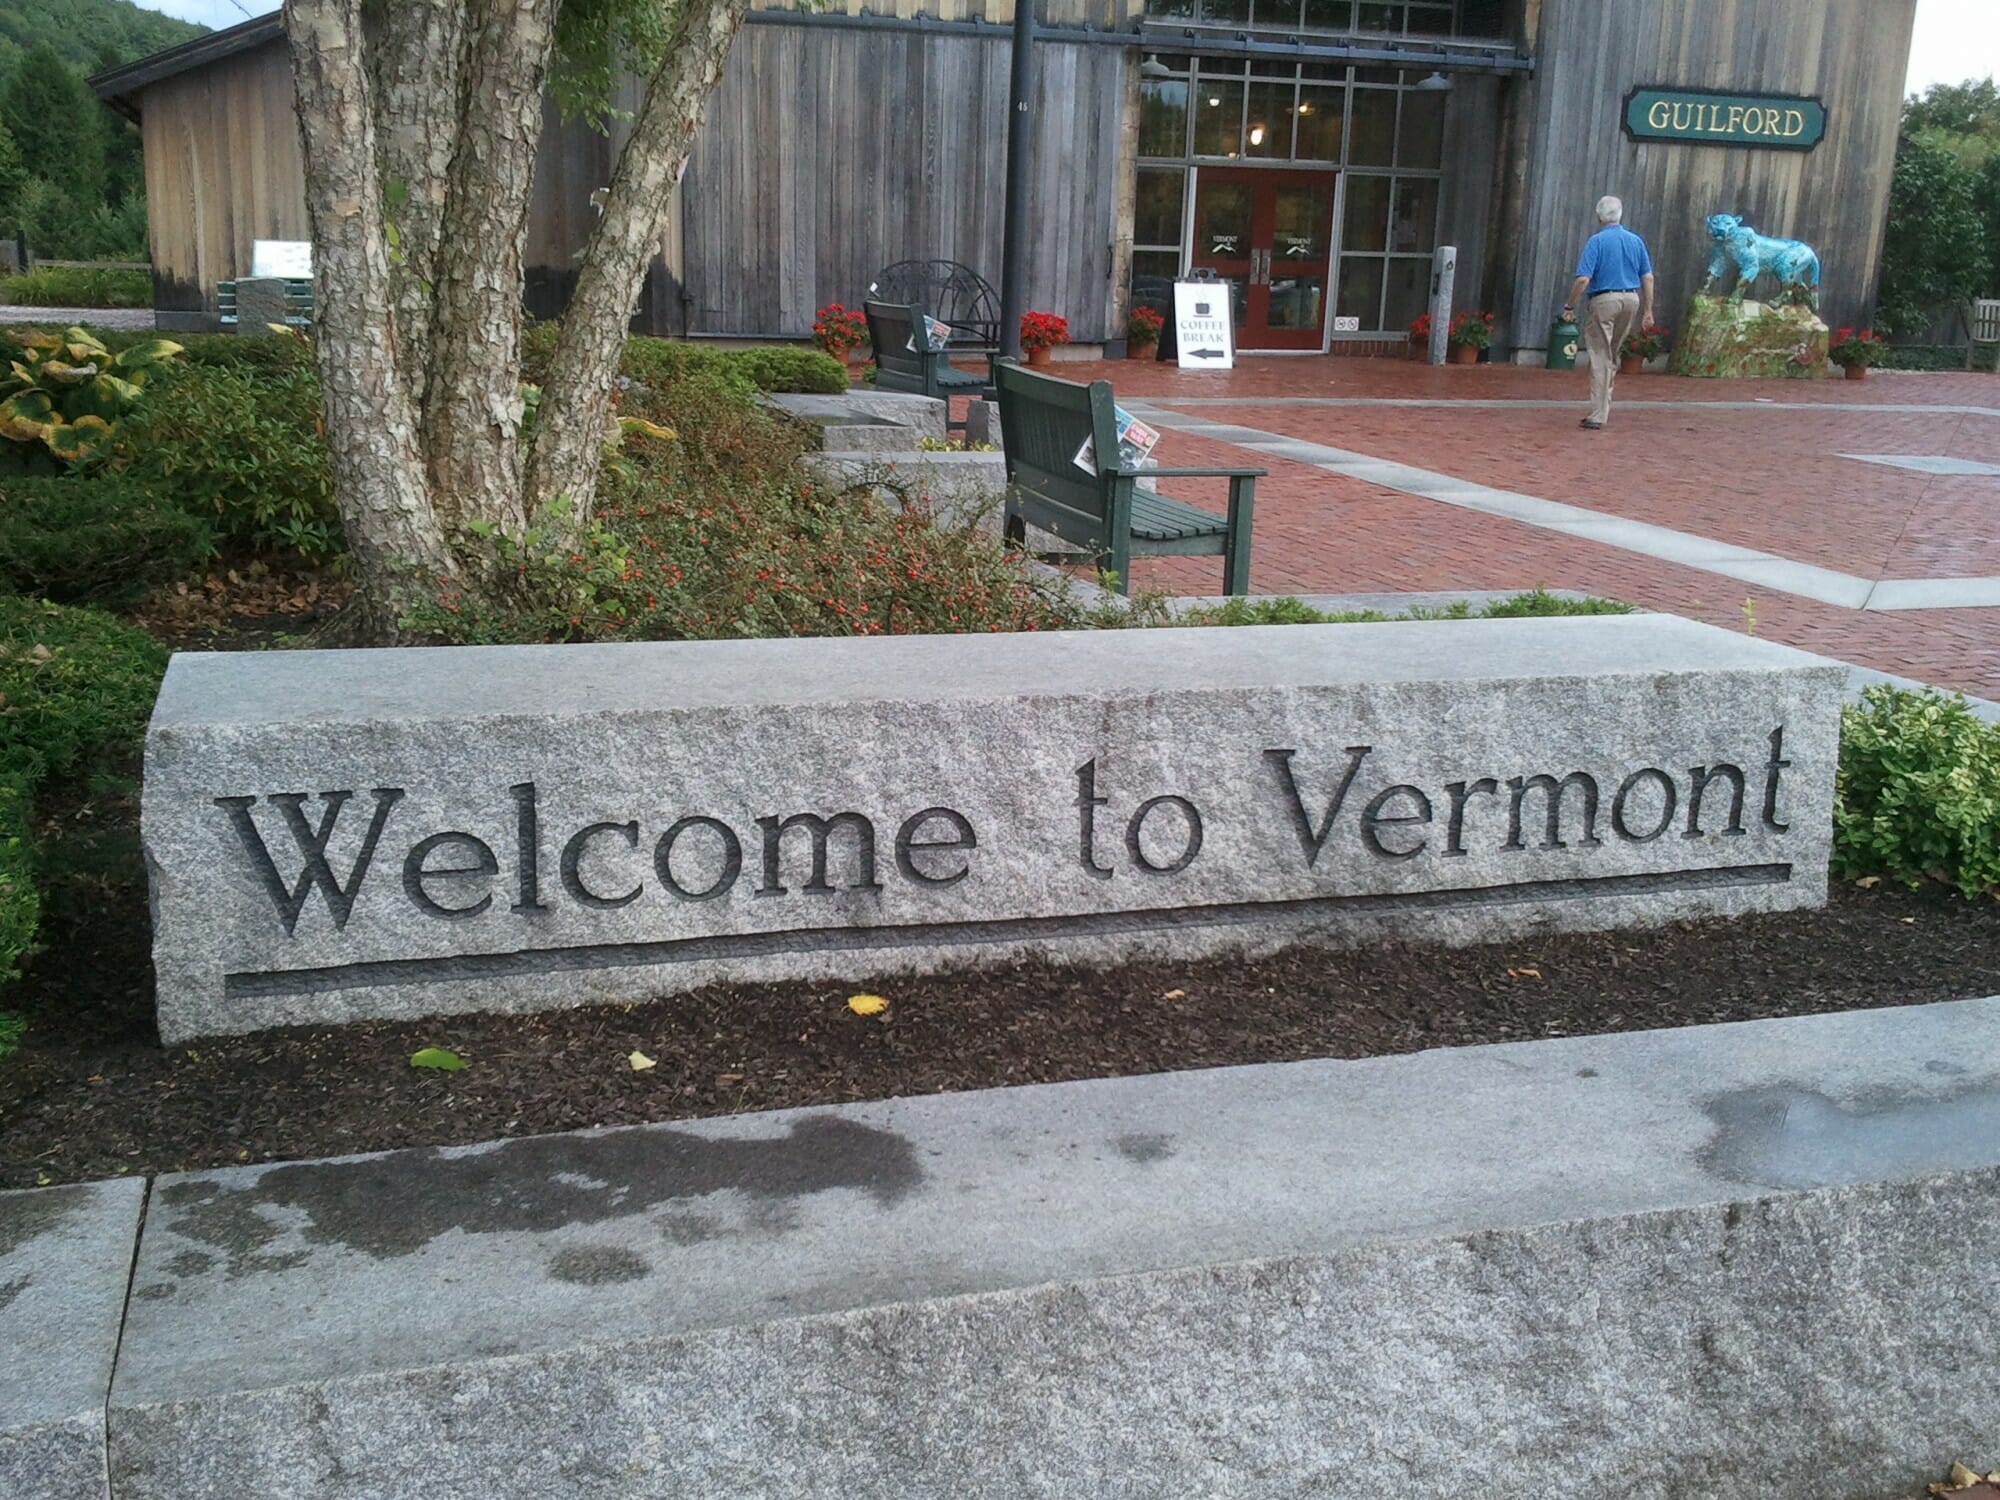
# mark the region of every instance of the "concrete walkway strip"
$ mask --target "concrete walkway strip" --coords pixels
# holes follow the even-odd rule
[[[1496,1497],[1566,1494],[1578,1472],[1645,1472],[1652,1493],[1885,1494],[2000,1429],[2000,1264],[1990,1245],[2000,1186],[2000,996],[1988,1000],[1744,1024],[1010,1089],[163,1178],[153,1191],[108,1418],[115,1494],[121,1497],[420,1496],[1030,1497],[1404,1493],[1417,1476],[1463,1473]]]
[[[103,1500],[107,1492],[105,1410],[147,1185],[137,1178],[0,1194],[0,1496],[39,1500]]]
[[[1385,459],[1134,401],[1128,407],[1155,425],[1299,463],[1406,494],[1510,520],[1849,609],[1880,610],[1989,607],[2000,604],[2000,577],[1876,581],[1681,531],[1488,486]]]
[[[1126,398],[1128,410],[1135,400],[1164,403],[1177,408],[1269,408],[1276,406],[1311,408],[1512,409],[1578,409],[1588,404],[1582,399],[1386,397],[1300,397],[1296,396],[1202,397],[1167,394],[1145,398]],[[1857,412],[1922,415],[1928,414],[2000,417],[2000,408],[1956,404],[1828,402],[1781,401],[1771,397],[1742,400],[1618,400],[1618,410],[1707,410],[1812,412],[1846,414]]]

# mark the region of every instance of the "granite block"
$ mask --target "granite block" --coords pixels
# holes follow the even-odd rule
[[[148,735],[142,822],[153,904],[160,1027],[167,1040],[286,1024],[623,1001],[725,980],[842,980],[1031,958],[1098,963],[1402,939],[1463,943],[1529,931],[1590,929],[1815,905],[1824,900],[1842,673],[1786,647],[1665,616],[367,652],[181,654],[170,665]]]
[[[877,391],[864,385],[843,393],[768,393],[761,398],[766,405],[794,419],[810,423],[845,423],[874,420],[909,429],[917,435],[943,439],[946,435],[946,402],[916,394]]]
[[[1883,1500],[1915,1491],[1953,1454],[1978,1462],[2000,1426],[2000,1261],[1990,1243],[2000,1192],[2000,998],[1908,1009],[938,1096],[163,1179],[153,1195],[108,1422],[117,1494],[137,1500],[436,1495],[869,1500],[1318,1496],[1341,1500],[1446,1492],[1541,1500],[1602,1481],[1635,1500]]]
[[[862,486],[893,498],[902,505],[923,504],[950,526],[978,526],[999,535],[1007,477],[1002,454],[976,451],[920,451],[903,454],[835,451],[830,443],[828,451],[806,456],[807,471],[843,488]]]
[[[108,1494],[104,1414],[145,1193],[144,1181],[133,1179],[0,1194],[0,1369],[0,1496],[55,1500],[103,1500]]]

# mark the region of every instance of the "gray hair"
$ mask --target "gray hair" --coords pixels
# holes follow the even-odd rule
[[[1623,205],[1617,196],[1606,195],[1598,200],[1595,211],[1599,224],[1616,224],[1622,221]]]

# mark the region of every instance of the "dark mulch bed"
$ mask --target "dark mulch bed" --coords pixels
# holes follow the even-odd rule
[[[1838,891],[1830,910],[1639,932],[1540,938],[1459,950],[1293,951],[1266,961],[1136,965],[1111,971],[1036,966],[873,984],[892,1001],[884,1016],[864,1020],[845,1007],[854,985],[722,986],[647,1004],[515,1017],[463,1017],[276,1032],[162,1050],[152,1029],[145,901],[127,857],[72,876],[48,920],[48,947],[8,1004],[32,1023],[21,1054],[0,1064],[0,1189],[137,1172],[167,1171],[939,1091],[1314,1057],[1355,1057],[1438,1047],[1814,1013],[2000,993],[2000,902],[1883,889]],[[410,1054],[433,1044],[460,1052],[469,1066],[450,1075],[412,1068]],[[657,1062],[634,1072],[627,1058],[636,1049]]]

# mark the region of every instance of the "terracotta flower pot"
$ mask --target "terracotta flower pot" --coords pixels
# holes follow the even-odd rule
[[[1030,368],[1048,368],[1052,362],[1052,349],[1046,346],[1027,349],[1027,363]]]
[[[1869,374],[1869,367],[1861,364],[1845,366],[1845,378],[1850,381],[1865,380]]]
[[[1643,356],[1635,355],[1623,355],[1620,359],[1618,370],[1621,375],[1632,375],[1642,372],[1645,362]]]
[[[1142,361],[1151,361],[1156,359],[1158,347],[1157,339],[1143,342],[1128,342],[1127,360]]]
[[[1476,346],[1469,344],[1457,344],[1450,347],[1448,357],[1450,363],[1458,365],[1472,365],[1477,363],[1480,351]]]

